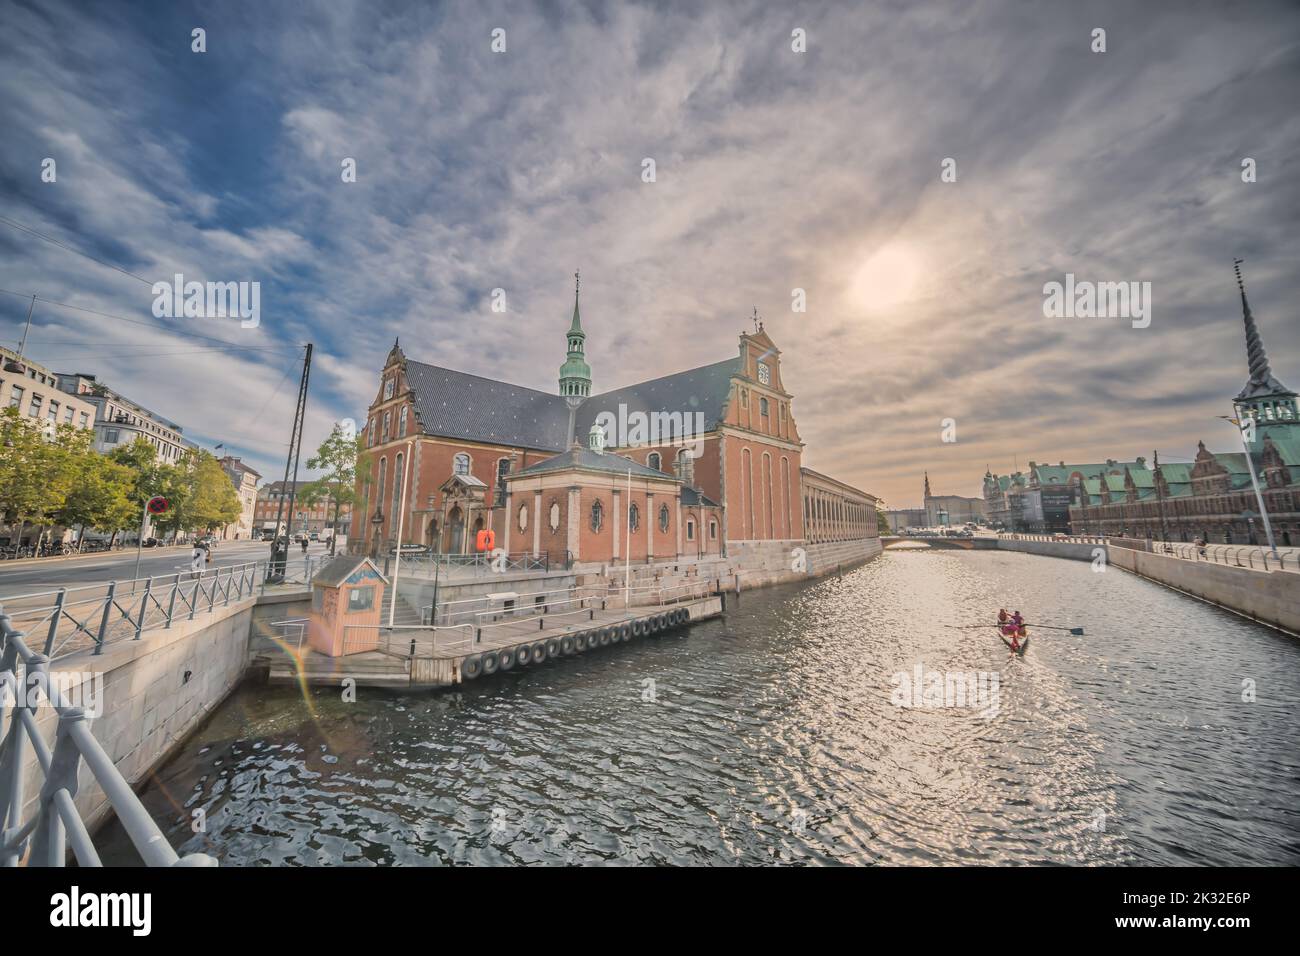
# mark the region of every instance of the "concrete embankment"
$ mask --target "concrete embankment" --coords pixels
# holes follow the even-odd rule
[[[129,784],[139,785],[207,716],[242,679],[247,664],[250,621],[255,600],[252,596],[187,620],[179,615],[170,628],[146,629],[139,639],[106,644],[98,656],[89,649],[60,658],[50,665],[51,678],[69,702],[93,710],[92,732]],[[111,804],[83,761],[75,803],[90,829],[111,814]],[[24,819],[30,816],[45,778],[30,747],[24,748]],[[38,707],[36,722],[45,742],[54,742],[57,717],[53,707]]]
[[[1061,539],[1016,537],[1002,537],[997,540],[997,547],[1001,550],[1006,550],[1078,560],[1094,560],[1098,549],[1105,551],[1107,546],[1103,538],[1075,537]]]
[[[1260,570],[1202,561],[1195,561],[1138,550],[1111,546],[1108,550],[1110,564],[1294,635],[1300,636],[1300,574],[1288,571]]]

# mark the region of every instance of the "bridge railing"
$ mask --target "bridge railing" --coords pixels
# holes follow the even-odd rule
[[[88,767],[144,863],[149,866],[217,866],[216,860],[205,854],[193,854],[180,858],[92,733],[87,709],[69,705],[50,680],[49,658],[28,648],[23,631],[13,629],[10,616],[0,608],[0,866],[15,867],[25,860],[28,865],[64,867],[69,847],[80,867],[103,866],[75,802],[82,764]],[[26,746],[30,745],[43,781],[32,815],[24,821]],[[52,748],[37,722],[40,707],[51,706],[58,715]]]

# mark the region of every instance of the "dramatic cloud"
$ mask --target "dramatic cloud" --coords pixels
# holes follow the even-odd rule
[[[140,326],[40,303],[29,342],[33,358],[60,369],[91,371],[211,445],[221,440],[273,474],[288,438],[297,345],[317,344],[307,441],[314,446],[338,417],[362,418],[384,355],[396,335],[412,357],[551,390],[562,359],[574,268],[583,269],[583,312],[596,387],[602,390],[731,355],[755,305],[779,348],[810,465],[906,506],[918,503],[923,468],[938,493],[977,494],[983,469],[1041,460],[1191,456],[1197,439],[1228,448],[1235,436],[1218,418],[1247,376],[1231,257],[1244,256],[1253,304],[1278,377],[1297,388],[1300,116],[1300,14],[1291,3],[1163,3],[589,4],[68,4],[0,2],[0,213],[146,279],[260,280],[262,323],[151,319],[149,286],[0,223],[0,287],[136,320]],[[1155,305],[1149,329],[1122,319],[1045,319],[1042,286],[1069,273],[1094,281],[1150,281]],[[0,292],[1,335],[16,342],[27,303]],[[190,52],[193,28],[206,29],[207,53]],[[57,183],[40,181],[43,158],[57,160]],[[793,289],[807,291],[808,313],[791,313]],[[506,290],[508,313],[489,310],[494,288]],[[1243,158],[1256,160],[1259,181],[1242,183]],[[956,444],[939,440],[945,418],[957,422]],[[1106,29],[1106,53],[1092,53],[1092,30]],[[806,30],[807,53],[790,49],[793,29]],[[956,182],[940,182],[944,159],[956,160]],[[491,52],[493,29],[505,30],[506,53]],[[343,160],[356,160],[357,182],[342,182]],[[642,182],[643,159],[656,162],[656,182]]]

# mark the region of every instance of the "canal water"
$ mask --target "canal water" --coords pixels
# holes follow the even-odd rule
[[[1006,552],[891,551],[842,577],[745,593],[721,620],[432,693],[400,695],[361,688],[351,704],[337,691],[244,685],[158,774],[142,797],[179,851],[212,853],[226,866],[428,864],[1300,864],[1300,642],[1117,570],[1095,573],[1091,564]],[[1085,629],[1084,636],[1036,629],[1024,659],[1012,657],[985,622],[1003,605],[1031,619]],[[134,853],[116,823],[104,834],[106,863],[135,863]]]

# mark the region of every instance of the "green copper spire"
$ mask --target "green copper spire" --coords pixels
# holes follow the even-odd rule
[[[1258,440],[1262,440],[1266,432],[1276,438],[1289,437],[1300,428],[1300,408],[1297,408],[1296,393],[1284,386],[1272,373],[1266,353],[1247,299],[1240,267],[1243,260],[1234,258],[1234,270],[1242,304],[1249,373],[1249,381],[1233,401],[1239,415],[1253,417],[1259,430]]]
[[[560,369],[559,388],[561,395],[583,400],[589,396],[591,385],[591,370],[585,359],[585,334],[581,326],[579,304],[580,276],[575,271],[575,299],[571,326],[567,334],[567,357]]]

